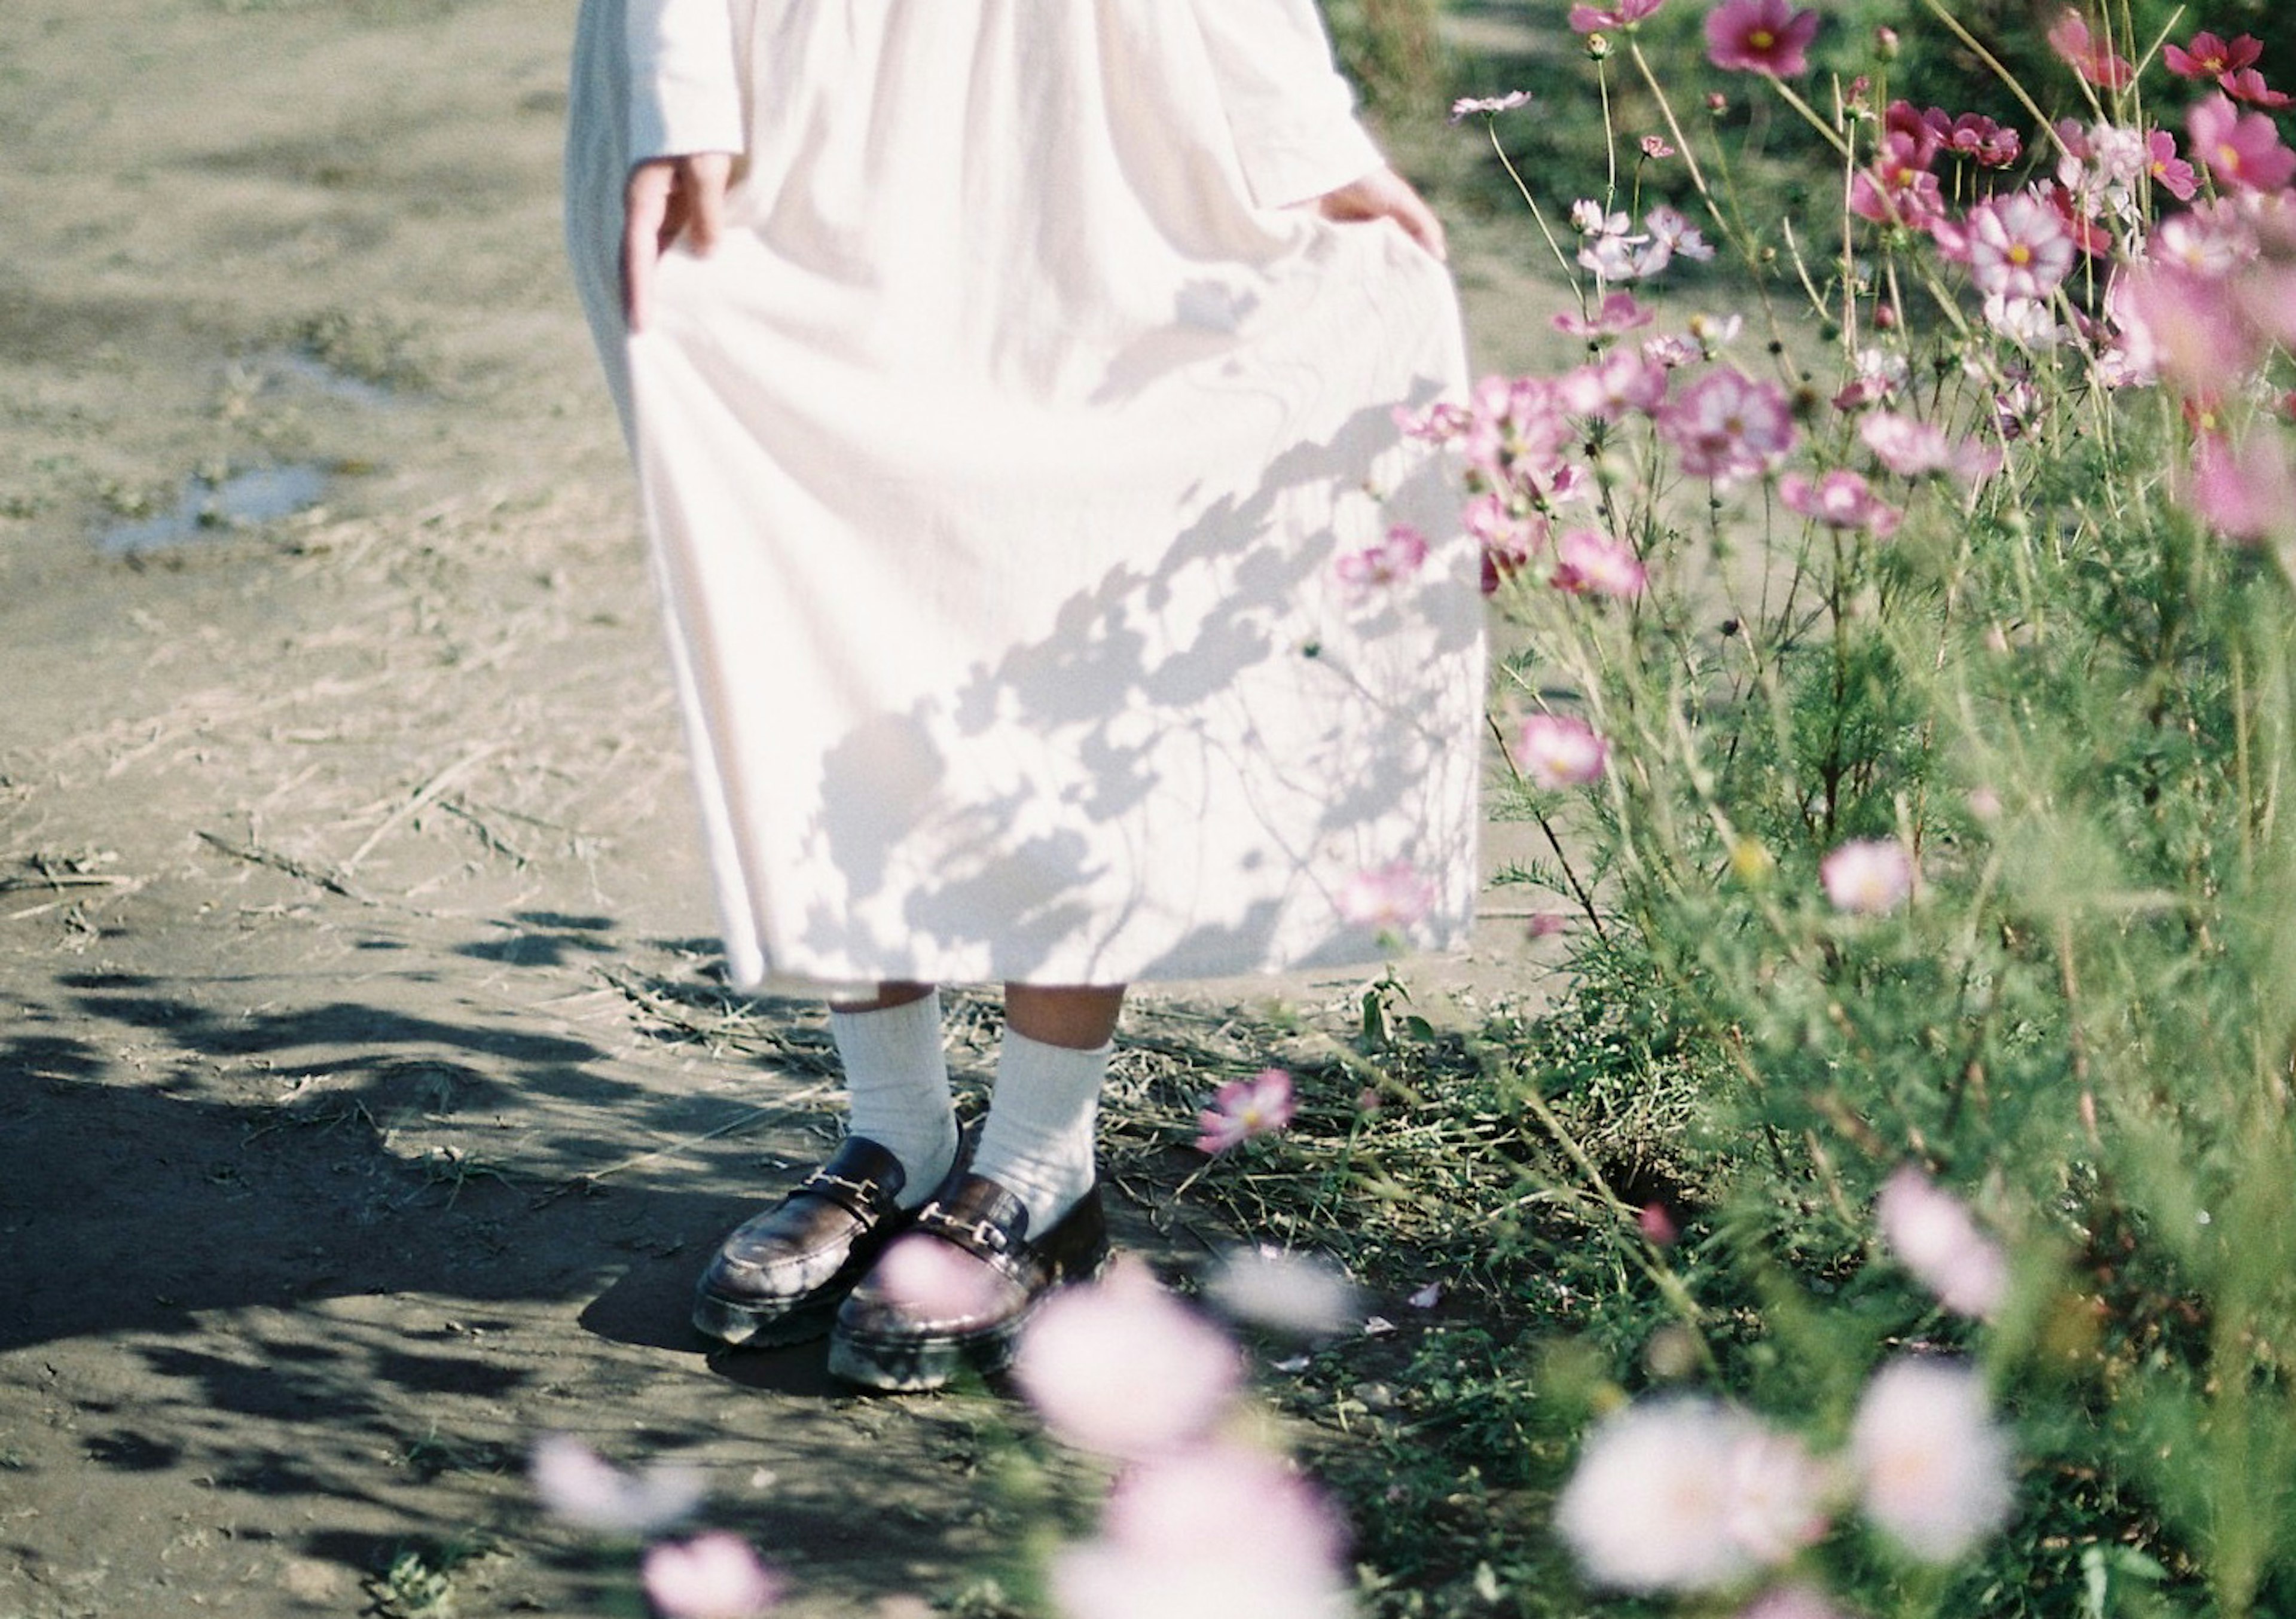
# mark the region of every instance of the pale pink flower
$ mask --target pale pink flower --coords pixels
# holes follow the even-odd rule
[[[1100,1283],[1059,1290],[1041,1305],[1023,1332],[1012,1370],[1015,1384],[1058,1438],[1080,1448],[1129,1460],[1156,1454],[1202,1438],[1226,1413],[1243,1378],[1242,1358],[1225,1333],[1160,1286],[1144,1263],[1128,1257],[1117,1262]]]
[[[1670,380],[1667,371],[1632,348],[1619,348],[1588,364],[1576,368],[1558,380],[1557,393],[1562,407],[1574,414],[1616,421],[1630,411],[1654,413],[1663,402]]]
[[[573,1526],[598,1533],[644,1539],[688,1517],[700,1505],[706,1490],[700,1471],[680,1464],[655,1463],[636,1473],[613,1467],[581,1441],[565,1434],[548,1434],[535,1443],[529,1460],[529,1476],[543,1506],[551,1515]]]
[[[1341,553],[1333,563],[1333,572],[1341,585],[1357,594],[1369,594],[1412,579],[1422,570],[1430,551],[1426,536],[1409,525],[1396,524],[1375,544]]]
[[[1473,114],[1491,116],[1517,109],[1528,104],[1533,98],[1528,91],[1518,90],[1489,97],[1463,97],[1455,101],[1450,110],[1450,122],[1456,123]]]
[[[1200,1113],[1197,1149],[1210,1155],[1225,1151],[1248,1140],[1283,1129],[1295,1115],[1296,1102],[1292,1075],[1283,1068],[1268,1067],[1250,1078],[1229,1081],[1218,1087],[1210,1106]]]
[[[972,1315],[990,1307],[1001,1284],[996,1273],[952,1245],[922,1234],[908,1233],[897,1238],[877,1260],[873,1273],[874,1282],[892,1299],[914,1312],[931,1319]]]
[[[1206,1287],[1207,1297],[1228,1317],[1305,1338],[1340,1333],[1359,1318],[1359,1289],[1337,1265],[1319,1256],[1262,1245],[1255,1248],[1236,1248],[1225,1255]]]
[[[1382,867],[1358,871],[1341,888],[1337,903],[1341,918],[1353,926],[1389,930],[1406,928],[1422,920],[1432,908],[1438,893],[1433,880],[1411,862],[1398,859]]]
[[[1665,0],[1621,0],[1618,5],[1600,8],[1587,4],[1573,4],[1568,14],[1568,25],[1575,33],[1585,34],[1608,29],[1629,29],[1658,10]]]
[[[1644,215],[1644,224],[1654,244],[1663,247],[1671,253],[1699,262],[1711,261],[1717,254],[1714,247],[1704,240],[1701,232],[1678,210],[1661,204]]]
[[[1656,418],[1660,435],[1678,450],[1684,472],[1725,483],[1760,475],[1792,448],[1798,436],[1787,397],[1776,384],[1751,379],[1726,365],[1710,372],[1677,395]]]
[[[2135,80],[2135,66],[2112,51],[2104,41],[2094,37],[2084,17],[2078,12],[2068,6],[2047,33],[2048,42],[2059,57],[2070,64],[2081,78],[2104,89],[2123,89]]]
[[[2239,302],[2226,278],[2195,274],[2172,264],[2139,264],[2115,277],[2111,308],[2160,374],[2187,396],[2204,400],[2218,398],[2253,370],[2263,357],[2264,339],[2245,320]]]
[[[1646,568],[1630,544],[1595,529],[1566,529],[1556,541],[1557,568],[1549,582],[1557,588],[1572,593],[1589,593],[1620,598],[1640,596],[1647,583]]]
[[[1516,762],[1537,787],[1551,790],[1587,785],[1600,778],[1607,762],[1607,743],[1587,722],[1574,716],[1538,713],[1525,720],[1519,733]]]
[[[2287,185],[2296,172],[2296,153],[2280,143],[2274,120],[2265,113],[2241,113],[2226,95],[2218,93],[2194,104],[2186,116],[2190,151],[2207,167],[2222,187],[2272,192]]]
[[[1832,528],[1868,530],[1882,538],[1890,537],[1898,528],[1902,514],[1877,496],[1863,476],[1847,469],[1833,469],[1813,480],[1798,472],[1785,474],[1778,482],[1779,497],[1789,509]]]
[[[1890,912],[1904,904],[1912,894],[1915,879],[1914,862],[1904,847],[1896,839],[1859,839],[1845,842],[1829,852],[1820,863],[1820,879],[1828,900],[1838,910],[1858,914],[1875,915]]]
[[[1772,1588],[1740,1611],[1737,1619],[1848,1619],[1823,1593],[1808,1585],[1794,1584]]]
[[[2003,462],[1999,449],[1973,439],[1950,440],[1940,428],[1897,413],[1876,412],[1860,423],[1860,437],[1889,470],[1911,478],[1948,473],[1969,484],[1977,484],[1998,470]]]
[[[1710,59],[1717,67],[1787,77],[1798,76],[1808,70],[1805,52],[1817,31],[1820,17],[1816,10],[1796,11],[1784,0],[1724,0],[1704,20]]]
[[[1642,136],[1639,144],[1639,151],[1645,160],[1662,160],[1676,155],[1676,149],[1662,137],[1654,135]]]
[[[1950,1311],[1981,1320],[1993,1319],[2005,1297],[2008,1282],[2008,1262],[2004,1249],[1983,1232],[1965,1202],[1932,1183],[1917,1167],[1907,1164],[1890,1174],[1877,1200],[1876,1217],[1881,1234],[1890,1253]]]
[[[1951,1562],[1964,1555],[2007,1521],[2012,1503],[2009,1446],[2005,1435],[1993,1420],[1980,1377],[1966,1364],[1934,1359],[1900,1358],[1884,1366],[1868,1384],[1853,1421],[1849,1450],[1865,1512],[1881,1529],[1915,1557],[1934,1563]]]
[[[748,1542],[731,1533],[713,1531],[684,1542],[663,1542],[648,1549],[642,1565],[642,1581],[646,1595],[662,1619],[759,1619],[780,1601],[786,1582],[764,1564]]]
[[[1654,317],[1652,313],[1640,308],[1631,293],[1616,290],[1607,294],[1591,318],[1567,312],[1553,316],[1553,326],[1566,334],[1595,340],[1622,334],[1649,323]]]
[[[2254,258],[2259,248],[2253,232],[2236,213],[2220,207],[2180,213],[2162,221],[2149,244],[2148,256],[2152,262],[2171,265],[2197,274],[2219,276]]]
[[[2058,322],[2052,306],[2043,299],[2009,297],[1991,293],[1982,300],[1981,315],[1989,329],[2029,350],[2038,352],[2055,347],[2068,337],[2068,330]]]
[[[2282,436],[2266,428],[2253,428],[2235,441],[2216,433],[2202,433],[2195,445],[2192,476],[2184,498],[2194,514],[2224,539],[2245,543],[2286,537],[2296,531],[2296,474]]]
[[[2061,216],[2047,200],[2029,190],[1990,200],[1971,210],[1965,222],[1967,255],[1972,281],[1982,293],[2007,298],[2046,298],[2064,279],[2071,266],[2076,249]]]
[[[1609,1417],[1592,1431],[1557,1503],[1555,1526],[1591,1583],[1633,1592],[1709,1590],[1735,1583],[1758,1569],[1784,1561],[1824,1532],[1824,1474],[1798,1441],[1770,1430],[1745,1413],[1700,1397],[1641,1402]]]
[[[1062,1619],[1345,1619],[1353,1607],[1344,1526],[1319,1492],[1277,1459],[1242,1445],[1216,1443],[1160,1457],[1128,1471],[1114,1486],[1099,1538],[1063,1548],[1051,1560],[1048,1584]]]

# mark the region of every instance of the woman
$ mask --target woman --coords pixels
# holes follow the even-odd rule
[[[1481,657],[1476,560],[1447,516],[1442,477],[1398,435],[1394,413],[1456,389],[1463,363],[1439,225],[1363,134],[1311,0],[586,0],[568,153],[570,247],[637,465],[734,979],[823,986],[852,1100],[846,1143],[791,1196],[733,1232],[701,1279],[696,1325],[726,1343],[784,1343],[831,1329],[832,1370],[873,1387],[931,1387],[961,1365],[996,1369],[1040,1296],[1105,1256],[1093,1157],[1094,1113],[1126,984],[1375,960],[1388,931],[1437,946],[1462,935],[1472,902]],[[951,1111],[934,985],[1003,981],[1007,1018],[989,1115],[966,1160]],[[902,1287],[920,1263],[953,1286]],[[901,1231],[907,1263],[875,1263]]]

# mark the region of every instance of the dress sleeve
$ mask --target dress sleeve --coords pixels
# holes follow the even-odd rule
[[[731,14],[726,0],[627,0],[626,17],[627,58],[630,74],[629,153],[633,164],[654,158],[705,151],[741,152],[746,143]]]
[[[1383,166],[1385,159],[1354,115],[1354,93],[1337,69],[1316,0],[1192,0],[1253,199],[1263,207],[1282,207],[1322,195]]]

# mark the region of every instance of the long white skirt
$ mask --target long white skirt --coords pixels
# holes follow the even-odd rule
[[[1477,561],[1439,465],[1398,436],[1393,413],[1457,389],[1463,365],[1456,299],[1445,272],[1390,224],[1343,225],[1255,203],[1196,9],[1255,0],[733,0],[749,137],[723,242],[710,257],[670,256],[644,335],[623,332],[615,274],[627,151],[621,0],[586,0],[578,53],[569,156],[569,233],[578,280],[633,442],[732,971],[738,982],[1010,981],[1102,985],[1375,960],[1389,932],[1429,947],[1458,940],[1473,905],[1483,661]],[[1384,583],[1361,556],[1405,523],[1432,543],[1423,564]]]

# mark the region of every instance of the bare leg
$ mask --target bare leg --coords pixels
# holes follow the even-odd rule
[[[1004,987],[1007,1026],[1040,1043],[1079,1051],[1098,1050],[1111,1039],[1126,992],[1126,986],[1050,986],[1009,984]]]
[[[859,999],[830,999],[830,1008],[833,1012],[854,1013],[887,1010],[914,1002],[932,993],[936,985],[896,981],[878,984],[874,993]]]

